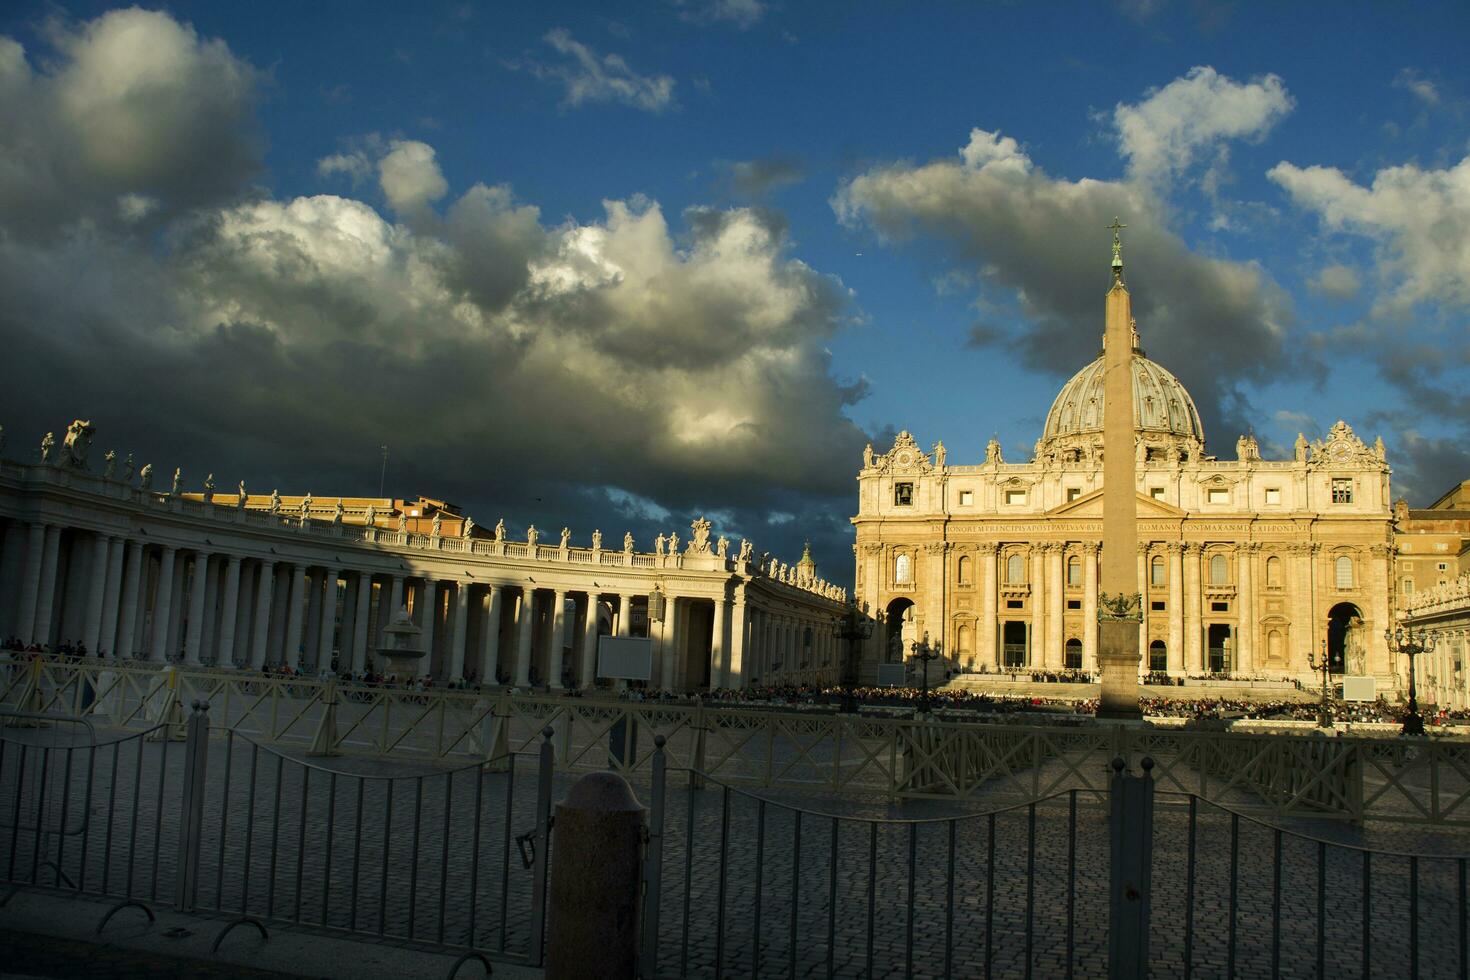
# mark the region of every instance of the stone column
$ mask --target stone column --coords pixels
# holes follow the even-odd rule
[[[485,616],[481,631],[480,672],[480,684],[498,685],[500,632],[502,623],[502,585],[492,583],[489,587],[486,599]]]
[[[97,656],[101,647],[102,621],[107,581],[107,572],[109,552],[109,538],[101,532],[94,535],[94,547],[82,642],[86,645],[91,656]]]
[[[33,522],[29,526],[17,617],[17,633],[22,643],[28,645],[35,642],[35,624],[47,530],[46,525],[40,522]]]
[[[217,658],[217,665],[223,667],[232,666],[236,636],[236,626],[240,587],[240,577],[242,558],[232,555],[227,560],[221,609],[221,622]]]
[[[726,657],[727,645],[726,637],[728,600],[723,593],[722,585],[722,594],[715,598],[714,603],[713,625],[710,656],[710,688],[723,687],[727,669]]]
[[[317,665],[318,671],[331,668],[332,655],[335,644],[339,570],[329,567],[323,571],[323,585],[318,622],[317,653]]]
[[[1084,591],[1082,605],[1082,657],[1081,668],[1085,671],[1094,672],[1097,667],[1097,641],[1098,585],[1098,546],[1096,542],[1083,542],[1082,555]]]
[[[997,639],[997,547],[993,544],[981,544],[977,558],[979,565],[982,608],[977,633],[977,662],[993,667],[999,663]]]
[[[421,601],[420,626],[422,630],[422,640],[426,653],[425,657],[420,660],[419,676],[431,675],[437,667],[442,672],[442,664],[436,656],[435,642],[439,605],[438,585],[437,580],[425,576]]]
[[[1049,544],[1047,551],[1048,578],[1047,585],[1047,636],[1046,667],[1053,669],[1061,668],[1063,660],[1063,632],[1065,608],[1064,559],[1064,545],[1058,542]]]
[[[1368,620],[1366,641],[1367,647],[1366,668],[1369,674],[1384,678],[1390,673],[1388,653],[1382,631],[1391,623],[1388,602],[1391,590],[1390,569],[1391,550],[1387,545],[1379,544],[1370,548],[1371,575],[1369,579],[1371,589],[1367,612]],[[1470,676],[1470,669],[1464,673]]]
[[[1030,573],[1031,629],[1027,654],[1027,667],[1044,668],[1046,661],[1046,621],[1045,617],[1047,594],[1044,560],[1044,544],[1032,543],[1030,553]],[[903,650],[903,656],[907,657],[909,651]]]
[[[357,588],[355,596],[355,611],[353,620],[352,643],[350,670],[355,673],[365,670],[369,631],[369,623],[372,605],[373,584],[371,572],[358,572],[357,577]]]
[[[551,640],[548,646],[547,665],[547,681],[549,688],[556,690],[563,689],[562,677],[565,639],[565,590],[559,589],[554,592],[553,605],[548,620]]]
[[[203,637],[201,641],[200,654],[201,660],[212,655],[215,663],[218,663],[217,645],[215,640],[218,624],[218,620],[223,562],[210,557],[208,561],[208,572],[206,578],[205,608],[203,622]]]
[[[42,555],[39,590],[36,603],[34,641],[45,647],[51,646],[52,615],[56,596],[61,528],[52,524],[46,530]]]
[[[399,575],[392,575],[389,604],[389,622],[405,606],[404,591],[404,578]],[[380,624],[380,630],[387,625],[387,622]],[[378,642],[382,646],[382,639],[380,634]]]
[[[1235,632],[1235,660],[1234,669],[1237,674],[1248,676],[1255,674],[1254,653],[1255,619],[1252,569],[1253,557],[1259,546],[1252,543],[1243,543],[1238,548],[1237,597],[1237,628]]]
[[[252,634],[252,648],[250,654],[250,666],[258,670],[266,663],[269,641],[272,599],[274,591],[274,560],[263,558],[260,562],[259,576],[255,596],[256,601],[255,618]]]
[[[130,658],[140,649],[137,642],[137,613],[141,580],[145,558],[142,542],[131,539],[128,543],[123,591],[119,608],[120,621],[115,645],[117,657]]]
[[[1291,546],[1291,562],[1293,570],[1289,580],[1292,612],[1289,672],[1304,672],[1309,670],[1307,657],[1314,649],[1315,630],[1313,622],[1312,579],[1313,575],[1312,544],[1303,542]]]
[[[744,586],[737,586],[734,593],[731,609],[730,628],[730,643],[725,661],[726,667],[723,684],[727,688],[738,690],[745,688],[746,668],[745,664],[746,650],[747,615]]]
[[[340,670],[350,675],[353,669],[353,646],[356,629],[357,606],[362,576],[344,568],[339,574],[342,585],[342,611],[338,626],[337,649]]]
[[[1183,555],[1184,573],[1184,599],[1185,663],[1187,673],[1203,674],[1205,667],[1203,660],[1201,628],[1201,603],[1203,595],[1201,579],[1201,563],[1202,547],[1197,543],[1185,542]]]
[[[172,589],[176,552],[173,546],[163,546],[160,553],[160,567],[157,581],[155,585],[150,648],[150,659],[156,662],[162,662],[166,656],[173,588]]]
[[[469,598],[470,586],[463,582],[457,582],[455,588],[455,604],[448,674],[450,680],[464,680],[465,647],[467,634],[467,624],[469,612]]]
[[[208,584],[209,555],[202,551],[196,551],[193,559],[192,578],[189,600],[188,621],[185,640],[185,663],[198,666],[200,658],[203,634],[205,602]]]
[[[583,631],[583,649],[579,678],[580,686],[584,689],[595,687],[599,638],[598,633],[598,610],[600,599],[598,592],[588,591],[584,610]]]
[[[304,646],[304,630],[305,624],[304,607],[305,599],[304,592],[308,578],[307,570],[298,565],[291,569],[286,601],[287,605],[286,631],[283,644],[284,661],[294,669],[299,669],[301,664],[301,653]]]
[[[1137,550],[1137,570],[1140,598],[1139,648],[1140,654],[1140,672],[1150,670],[1149,655],[1150,590],[1149,567],[1150,553],[1149,542],[1140,540]]]
[[[619,597],[619,608],[617,618],[617,637],[627,637],[631,635],[631,625],[632,595],[623,592]]]
[[[514,683],[519,687],[527,687],[530,683],[529,674],[531,663],[534,617],[534,587],[529,583],[523,586],[516,619],[517,633],[517,645]]]
[[[1169,674],[1182,677],[1185,673],[1184,640],[1184,615],[1182,542],[1171,541],[1166,544],[1169,562],[1168,599],[1168,646],[1167,653]]]
[[[182,655],[185,638],[183,634],[185,611],[183,602],[185,578],[184,571],[184,560],[182,555],[176,555],[172,586],[172,593],[168,623],[168,638],[165,651],[168,656]]]
[[[97,651],[98,656],[105,654],[117,657],[117,626],[121,603],[120,595],[122,588],[126,538],[114,537],[110,543],[109,558],[102,618]]]
[[[680,645],[681,631],[683,626],[685,601],[670,595],[667,604],[667,614],[669,621],[665,630],[666,641],[661,651],[660,664],[660,686],[667,691],[674,691],[676,683],[676,666],[682,653]]]

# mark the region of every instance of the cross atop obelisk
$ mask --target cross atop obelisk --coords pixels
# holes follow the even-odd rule
[[[1103,451],[1103,531],[1099,588],[1098,659],[1102,683],[1098,715],[1111,718],[1139,718],[1138,698],[1139,628],[1141,617],[1137,571],[1137,527],[1133,372],[1134,330],[1130,296],[1123,282],[1121,229],[1128,227],[1115,219],[1112,225],[1112,283],[1105,300]]]

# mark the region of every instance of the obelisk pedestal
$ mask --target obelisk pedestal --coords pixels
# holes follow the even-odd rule
[[[1112,284],[1107,294],[1104,340],[1103,514],[1097,657],[1102,682],[1097,717],[1109,719],[1140,719],[1138,682],[1141,605],[1137,574],[1136,446],[1133,380],[1134,331],[1130,297],[1124,284],[1119,222],[1115,219],[1113,230]]]

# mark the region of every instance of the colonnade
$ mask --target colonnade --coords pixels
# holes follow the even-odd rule
[[[1139,543],[1136,569],[1143,602],[1140,630],[1141,669],[1191,677],[1221,671],[1237,675],[1284,675],[1305,670],[1307,655],[1323,637],[1329,609],[1342,602],[1355,606],[1368,626],[1368,673],[1383,675],[1391,672],[1380,636],[1387,619],[1387,548],[1327,549],[1317,542],[1197,542],[1173,540]],[[1033,543],[991,543],[923,549],[936,556],[931,580],[895,584],[880,610],[891,613],[897,600],[910,599],[926,633],[944,636],[945,653],[961,667],[1096,671],[1100,541],[1045,541]],[[1007,633],[1024,638],[1024,659],[1006,661]],[[1346,554],[1352,563],[1349,581],[1335,579],[1333,564]],[[892,567],[897,555],[920,550],[898,547],[887,558]],[[943,578],[945,590],[930,587]]]
[[[135,534],[117,534],[43,521],[12,521],[0,538],[0,634],[21,644],[104,657],[256,669],[285,665],[297,671],[361,672],[375,666],[383,630],[399,608],[410,610],[426,652],[418,672],[443,681],[469,679],[484,683],[588,687],[596,683],[598,637],[604,633],[650,638],[653,658],[650,686],[663,689],[738,688],[748,683],[835,679],[834,612],[803,608],[800,590],[782,582],[686,576],[689,594],[681,596],[677,576],[658,583],[657,621],[650,589],[595,588],[557,581],[540,569],[469,570],[443,557],[430,569],[400,561],[398,555],[337,547],[330,558],[280,554],[266,542],[249,542],[250,551],[214,544],[207,534],[189,546],[157,540],[142,528]],[[367,565],[397,565],[393,572]]]

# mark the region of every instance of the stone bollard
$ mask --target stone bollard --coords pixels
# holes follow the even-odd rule
[[[627,781],[615,773],[595,772],[581,777],[555,809],[550,888],[548,899],[547,979],[568,980],[575,978],[633,978],[637,963],[641,854],[648,810],[640,805]]]

